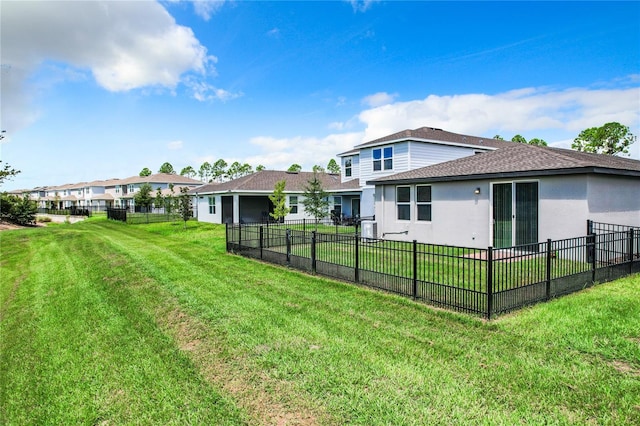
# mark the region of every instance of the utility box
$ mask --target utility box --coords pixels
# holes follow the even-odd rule
[[[374,221],[362,221],[361,224],[361,236],[362,238],[371,239],[376,239],[377,237],[377,223]]]

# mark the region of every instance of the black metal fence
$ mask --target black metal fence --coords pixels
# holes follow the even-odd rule
[[[89,207],[70,207],[63,209],[38,208],[38,214],[64,215],[65,216],[84,216],[91,217],[93,209]]]
[[[137,213],[131,212],[131,209],[127,208],[107,208],[107,218],[124,222],[128,224],[143,224],[167,222],[182,220],[181,216],[177,213],[155,213],[151,212],[143,213]]]
[[[409,297],[433,305],[488,317],[579,290],[596,283],[613,280],[640,271],[640,228],[622,227],[609,232],[598,223],[591,222],[591,235],[569,239],[555,240],[501,249],[481,249],[377,239],[363,238],[351,228],[350,232],[340,229],[330,232],[326,229],[286,222],[282,224],[228,224],[226,230],[227,251],[317,274],[352,282]]]

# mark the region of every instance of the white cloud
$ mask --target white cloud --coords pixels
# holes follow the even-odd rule
[[[363,98],[362,103],[370,107],[376,107],[392,103],[398,95],[397,93],[391,94],[384,92],[379,92],[374,94],[367,96]]]
[[[226,0],[192,0],[195,13],[206,21],[208,21],[214,13],[215,14],[224,4]]]
[[[3,2],[1,19],[2,55],[2,84],[3,104],[11,104],[11,110],[3,108],[3,127],[14,130],[27,124],[35,118],[25,108],[36,95],[32,79],[35,71],[44,63],[51,62],[85,74],[88,70],[98,84],[108,91],[119,92],[148,87],[159,87],[174,90],[185,73],[195,73],[204,78],[213,71],[214,57],[207,54],[207,50],[195,37],[191,28],[177,25],[174,19],[159,3],[147,1],[83,1],[79,2],[45,1]]]
[[[582,130],[589,127],[598,126],[611,121],[617,121],[631,127],[632,131],[636,131],[640,122],[640,110],[637,103],[640,98],[640,87],[596,90],[587,88],[575,88],[563,90],[552,90],[545,88],[528,88],[515,90],[494,95],[480,94],[468,94],[445,96],[430,95],[424,99],[406,102],[399,102],[365,110],[358,115],[359,120],[365,125],[365,140],[370,140],[402,130],[427,126],[441,128],[455,132],[478,135],[487,135],[494,132],[506,135],[549,132],[578,134]]]
[[[250,143],[258,148],[260,152],[255,155],[248,157],[241,161],[254,165],[261,164],[270,169],[286,170],[292,164],[296,163],[302,165],[304,170],[311,170],[312,166],[317,164],[324,166],[339,153],[349,150],[355,145],[361,143],[363,134],[359,132],[352,133],[330,134],[323,138],[307,137],[298,136],[289,138],[276,138],[265,136],[251,138]]]
[[[219,100],[224,102],[244,96],[241,92],[235,93],[216,87],[204,81],[189,78],[185,80],[185,85],[191,89],[193,97],[197,100],[202,102],[207,101]]]
[[[275,38],[278,38],[280,35],[280,30],[277,28],[273,28],[267,32],[267,36]]]
[[[167,148],[170,150],[179,150],[183,148],[183,141],[179,140],[175,141],[172,141],[167,144]]]
[[[379,1],[380,0],[347,0],[351,5],[353,9],[354,12],[364,12],[368,10],[374,2],[375,3]]]

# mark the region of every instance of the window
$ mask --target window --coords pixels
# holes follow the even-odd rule
[[[121,186],[120,185],[116,185],[115,188],[115,193],[120,193],[121,190]]]
[[[416,186],[417,221],[432,221],[432,212],[431,203],[432,199],[431,192],[431,186]]]
[[[333,211],[332,213],[335,218],[341,218],[342,212],[342,197],[340,196],[334,196],[333,199],[334,204]]]
[[[298,212],[298,196],[289,196],[289,206],[291,210],[290,211],[291,214],[297,214]]]
[[[209,210],[209,214],[214,214],[216,213],[215,198],[214,196],[209,196],[208,198]]]
[[[373,161],[373,171],[389,170],[393,170],[393,148],[390,146],[388,147],[372,149]]]
[[[345,177],[351,177],[352,175],[352,158],[347,158],[345,161],[344,170],[345,168]]]
[[[133,184],[129,184],[131,185],[128,185],[128,191],[129,193],[133,193],[135,190],[135,188]]]
[[[409,186],[405,187],[396,187],[397,220],[411,220],[411,213],[410,195],[411,191]]]

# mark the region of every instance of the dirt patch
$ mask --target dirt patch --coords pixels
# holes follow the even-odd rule
[[[635,377],[640,377],[640,369],[636,368],[628,363],[623,361],[618,360],[614,360],[611,364],[616,370],[624,374],[628,374]]]
[[[263,425],[311,425],[336,423],[329,420],[319,407],[313,406],[311,402],[301,399],[298,391],[285,381],[272,379],[262,372],[253,370],[248,366],[240,366],[232,359],[226,358],[220,345],[210,333],[206,325],[177,308],[172,311],[158,314],[160,325],[173,336],[181,350],[188,354],[203,375],[205,379],[230,394],[239,406],[245,410],[251,418],[249,423]],[[270,348],[261,348],[268,351]]]

